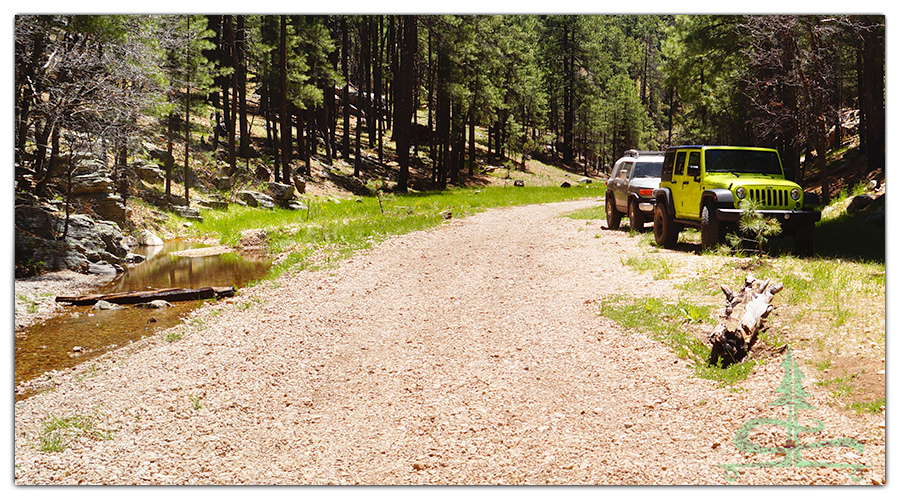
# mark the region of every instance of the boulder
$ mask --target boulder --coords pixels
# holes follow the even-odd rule
[[[164,243],[162,239],[149,230],[145,229],[140,232],[137,236],[137,241],[140,246],[162,246]]]
[[[197,203],[200,205],[209,208],[219,210],[223,210],[227,209],[228,205],[228,201],[218,200],[202,200]]]
[[[150,184],[156,184],[163,183],[165,179],[165,172],[160,168],[155,165],[149,164],[142,165],[135,165],[134,168],[138,178]]]
[[[76,214],[69,217],[67,239],[71,244],[83,253],[105,251],[115,256],[116,261],[125,257],[130,249],[125,243],[125,237],[121,232],[117,224],[113,222],[101,220],[95,221],[91,218],[82,214]],[[62,235],[65,230],[65,217],[59,217],[54,221],[56,234]]]
[[[524,180],[515,180],[514,182],[514,186],[519,187],[524,187],[525,185]]]
[[[202,221],[202,217],[198,209],[187,207],[175,206],[177,207],[173,207],[173,211],[181,217],[193,220]]]
[[[275,204],[274,199],[265,194],[253,191],[242,191],[237,193],[238,199],[249,206],[270,209],[274,208]]]
[[[42,268],[47,271],[53,271],[66,269],[81,272],[87,271],[90,263],[80,251],[67,241],[48,240],[37,237],[33,234],[16,227],[15,242],[15,254],[17,277],[21,277],[17,274],[20,269],[19,263],[31,261],[43,263]]]
[[[571,186],[571,184],[569,182],[565,181],[560,185],[560,187],[565,188],[570,188]]]
[[[222,191],[226,191],[230,190],[232,186],[232,182],[231,178],[226,176],[218,177],[215,180],[216,185],[216,189]]]
[[[283,207],[290,210],[308,210],[308,206],[301,202],[297,200],[292,200],[284,204]]]
[[[305,193],[306,185],[306,180],[299,175],[292,175],[292,180],[297,192],[301,194]]]
[[[146,256],[140,254],[130,253],[124,258],[125,262],[134,264],[138,264],[146,260]]]
[[[579,181],[576,182],[583,184],[591,184],[592,182],[593,181],[589,178],[587,177],[583,177],[577,180]]]
[[[268,182],[268,195],[276,201],[286,201],[292,199],[294,195],[294,186],[275,182]]]
[[[72,180],[71,194],[76,195],[92,195],[102,193],[111,193],[113,189],[113,179],[99,173],[90,173],[88,174],[75,176]]]
[[[101,275],[116,275],[118,271],[113,265],[105,261],[100,261],[98,262],[89,264],[87,271],[88,274]]]
[[[110,220],[123,225],[127,222],[129,209],[125,205],[124,199],[120,196],[112,194],[102,194],[91,199],[91,205],[97,215],[106,220]]]
[[[158,309],[172,306],[172,304],[162,299],[159,299],[148,302],[136,304],[137,307],[153,308]]]
[[[184,196],[174,195],[174,194],[170,196],[169,204],[172,206],[187,206],[189,205],[187,200]]]
[[[875,196],[868,193],[864,193],[853,198],[847,207],[847,212],[851,214],[856,213],[863,210],[869,206],[875,200]]]
[[[255,175],[257,179],[261,181],[268,182],[271,178],[271,174],[268,169],[262,166],[258,166],[255,171]]]
[[[121,309],[123,306],[116,304],[101,300],[95,303],[92,307],[93,310],[112,310]]]

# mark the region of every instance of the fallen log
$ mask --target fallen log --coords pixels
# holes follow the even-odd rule
[[[759,280],[748,274],[742,288],[736,294],[724,285],[719,285],[726,297],[725,314],[709,337],[712,347],[709,364],[713,366],[719,365],[724,368],[743,360],[756,342],[763,321],[773,309],[771,303],[775,293],[783,289],[782,283],[773,283],[768,280]]]
[[[97,294],[77,296],[56,296],[56,302],[69,303],[73,305],[92,305],[101,300],[116,304],[134,304],[150,302],[154,300],[178,301],[197,300],[202,300],[213,298],[232,297],[235,293],[235,287],[205,287],[197,289],[171,288],[130,292],[123,292],[108,294]]]

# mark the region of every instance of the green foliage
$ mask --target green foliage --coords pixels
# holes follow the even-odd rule
[[[75,439],[84,436],[92,439],[109,440],[113,437],[111,432],[97,428],[97,417],[92,415],[76,415],[71,417],[62,417],[48,416],[41,424],[40,431],[37,437],[39,449],[43,452],[60,452],[68,448]]]
[[[740,247],[741,241],[749,241],[755,243],[758,258],[762,258],[765,254],[763,248],[769,238],[781,234],[781,225],[776,219],[763,216],[759,211],[760,203],[754,200],[745,199],[740,202],[741,215],[738,223],[738,227],[741,233],[749,235],[751,238],[742,238],[737,235],[729,233],[728,235],[729,241],[734,248]]]
[[[854,411],[859,414],[866,414],[864,413],[877,414],[883,412],[886,404],[886,399],[882,397],[870,402],[858,402],[850,403],[847,408]]]

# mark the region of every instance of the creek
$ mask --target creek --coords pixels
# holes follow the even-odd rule
[[[62,312],[43,322],[34,324],[15,336],[15,384],[34,379],[49,371],[66,369],[84,363],[105,353],[176,325],[190,312],[201,305],[204,301],[171,302],[172,306],[156,309],[126,305],[119,309],[95,310],[90,306],[65,306]],[[221,287],[232,286],[239,288],[260,278],[271,268],[271,261],[230,252],[212,255],[184,256],[175,253],[205,247],[199,243],[175,240],[160,247],[140,247],[133,251],[146,257],[145,261],[132,267],[92,293],[110,293],[175,287],[182,288]],[[32,394],[16,394],[16,401]]]

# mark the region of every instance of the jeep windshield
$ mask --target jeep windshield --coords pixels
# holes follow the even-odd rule
[[[783,174],[777,153],[773,151],[765,151],[734,149],[706,149],[705,154],[706,173],[745,173],[782,176]]]
[[[634,173],[632,178],[656,178],[661,176],[663,162],[636,162],[634,168]]]

